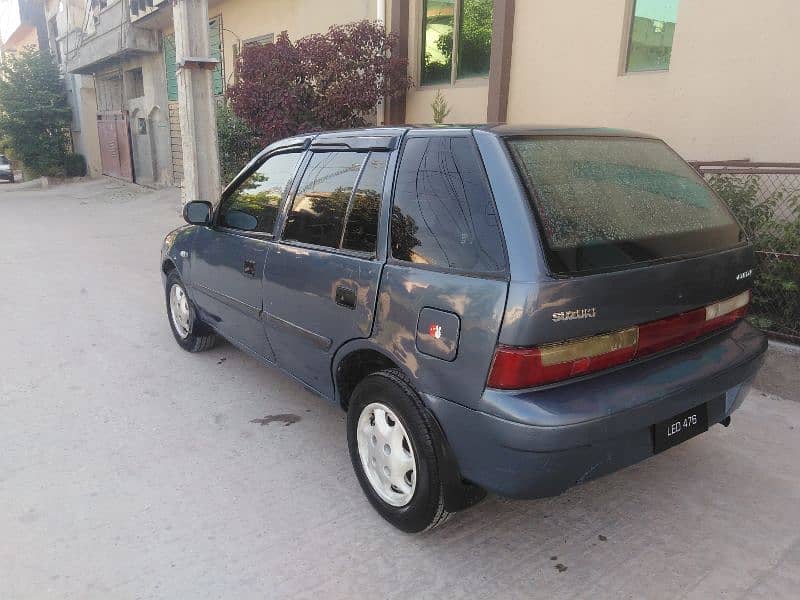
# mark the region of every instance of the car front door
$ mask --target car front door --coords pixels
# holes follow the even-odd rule
[[[347,340],[370,337],[381,270],[385,260],[386,228],[379,226],[386,173],[391,154],[388,150],[332,151],[312,148],[302,168],[303,174],[287,207],[280,240],[272,243],[266,268],[264,320],[277,355],[278,364],[324,395],[331,397],[333,393],[331,366],[333,353]]]
[[[263,274],[268,248],[267,243],[272,237],[282,199],[293,177],[302,154],[300,148],[269,155],[254,166],[224,193],[211,226],[199,228],[193,243],[190,283],[195,303],[200,310],[202,319],[211,324],[225,337],[266,360],[274,361],[274,355],[261,322],[263,303]]]

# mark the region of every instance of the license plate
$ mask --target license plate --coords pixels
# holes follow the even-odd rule
[[[654,426],[654,453],[658,453],[681,443],[695,436],[708,430],[708,418],[707,405],[703,404],[659,423]]]

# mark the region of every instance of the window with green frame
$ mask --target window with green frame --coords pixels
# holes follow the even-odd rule
[[[224,93],[224,83],[222,53],[222,31],[221,18],[218,17],[210,20],[209,25],[210,57],[220,60],[213,72],[213,91],[216,96]],[[167,85],[168,101],[173,102],[178,100],[178,93],[175,39],[173,33],[163,37],[163,50]]]
[[[421,85],[448,84],[453,83],[458,79],[488,76],[490,61],[493,18],[493,0],[423,0],[422,29]]]
[[[677,20],[678,0],[634,0],[626,64],[626,72],[669,70],[674,34]]]

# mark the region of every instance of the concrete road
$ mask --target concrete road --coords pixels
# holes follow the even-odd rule
[[[384,523],[364,500],[348,460],[343,414],[277,372],[266,369],[226,344],[201,356],[179,350],[167,325],[157,259],[164,233],[179,223],[177,194],[148,192],[109,180],[22,192],[0,185],[0,487],[0,595],[1,599],[390,598],[770,598],[800,598],[800,402],[754,390],[728,430],[721,427],[646,462],[546,501],[512,502],[493,497],[439,529],[417,537],[401,534]],[[289,425],[269,417],[289,414],[300,419]]]

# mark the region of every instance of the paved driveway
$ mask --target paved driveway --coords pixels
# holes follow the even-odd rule
[[[20,191],[0,186],[0,496],[0,598],[17,599],[378,598],[794,598],[800,595],[800,403],[754,391],[728,430],[721,427],[646,462],[548,500],[520,502],[491,498],[436,531],[413,538],[393,530],[378,517],[363,498],[347,457],[343,413],[225,344],[206,354],[190,355],[177,348],[166,323],[157,257],[164,233],[179,223],[177,195],[173,191],[150,193],[108,179],[40,191]],[[298,416],[296,423],[269,422],[272,415]]]

